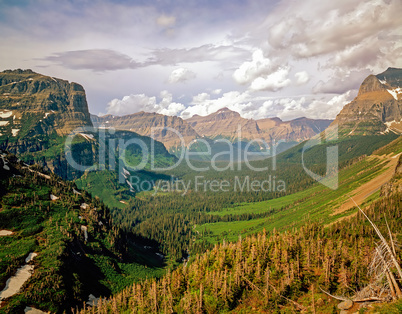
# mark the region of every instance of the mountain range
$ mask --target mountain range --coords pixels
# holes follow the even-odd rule
[[[278,118],[270,118],[257,120],[244,118],[238,113],[227,108],[222,108],[216,112],[206,116],[195,115],[188,119],[184,120],[179,117],[174,117],[153,113],[141,112],[124,116],[118,116],[108,115],[99,117],[95,115],[91,115],[91,119],[95,127],[102,126],[108,128],[112,127],[116,129],[125,130],[131,130],[145,136],[151,136],[156,140],[160,141],[169,149],[176,147],[181,144],[176,132],[172,132],[171,129],[178,131],[182,136],[186,145],[198,138],[207,138],[211,139],[224,138],[234,142],[239,138],[243,140],[252,140],[259,139],[264,140],[267,144],[271,144],[275,141],[283,140],[287,142],[297,143],[310,138],[326,129],[333,120],[317,120],[304,118],[300,118],[285,122]],[[171,128],[169,131],[163,128]],[[154,134],[151,133],[154,127]]]

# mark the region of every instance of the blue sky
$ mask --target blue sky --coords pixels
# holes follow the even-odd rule
[[[277,116],[285,120],[305,116],[313,118],[334,118],[341,108],[356,95],[358,86],[367,75],[384,71],[389,66],[402,68],[402,2],[398,0],[350,0],[328,1],[309,0],[301,1],[290,0],[272,1],[263,0],[235,1],[108,1],[104,0],[64,1],[58,0],[18,1],[0,1],[0,69],[29,68],[40,73],[79,82],[86,89],[90,112],[97,114],[127,114],[145,110],[186,118],[196,114],[206,115],[224,107],[237,111],[244,117],[256,119]]]

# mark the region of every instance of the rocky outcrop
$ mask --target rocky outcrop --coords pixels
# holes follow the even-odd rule
[[[366,78],[361,85],[357,97],[350,103],[345,106],[335,119],[334,124],[338,124],[341,135],[371,135],[382,134],[390,132],[401,134],[402,130],[402,69],[389,68],[384,72],[377,75],[371,75]]]

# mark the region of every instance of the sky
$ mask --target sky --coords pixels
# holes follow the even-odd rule
[[[79,83],[85,87],[90,113],[102,115],[107,114],[122,115],[145,111],[188,118],[196,114],[205,116],[225,107],[240,113],[243,117],[257,119],[276,117],[286,120],[302,117],[321,119],[334,119],[344,105],[354,99],[361,83],[368,75],[383,72],[389,67],[402,67],[402,0],[274,0],[158,0],[154,1],[102,0],[0,0],[0,71],[8,69],[31,69],[39,73]]]

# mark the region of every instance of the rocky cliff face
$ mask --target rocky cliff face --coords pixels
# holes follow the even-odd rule
[[[92,126],[88,109],[85,92],[82,86],[76,83],[69,83],[68,81],[42,75],[29,70],[7,70],[0,73],[0,148],[7,150],[20,156],[37,152],[46,152],[62,137],[68,134],[77,127]],[[66,178],[72,177],[63,168],[68,167],[62,155],[53,153],[54,160],[44,158],[36,161],[44,166],[49,165],[49,169]]]
[[[67,81],[39,74],[29,70],[7,70],[0,73],[0,140],[8,138],[15,142],[40,135],[50,135],[55,133],[58,135],[66,135],[76,128],[82,126],[92,126],[88,109],[85,92],[82,86],[76,83],[70,83]]]
[[[338,124],[341,135],[364,135],[383,134],[389,132],[393,132],[398,134],[402,134],[402,69],[389,68],[384,72],[377,75],[369,75],[363,82],[360,87],[358,95],[352,102],[346,105],[338,115],[333,124]]]
[[[187,144],[199,136],[195,130],[187,123],[180,118],[175,116],[167,116],[155,113],[141,112],[124,116],[116,116],[108,115],[100,117],[93,115],[90,116],[95,127],[105,127],[107,128],[112,127],[116,129],[132,131],[144,136],[148,136],[154,139],[162,142],[165,146],[167,148],[175,147],[180,145],[180,137],[175,132],[171,131],[172,129],[177,131],[183,138],[186,144]]]

